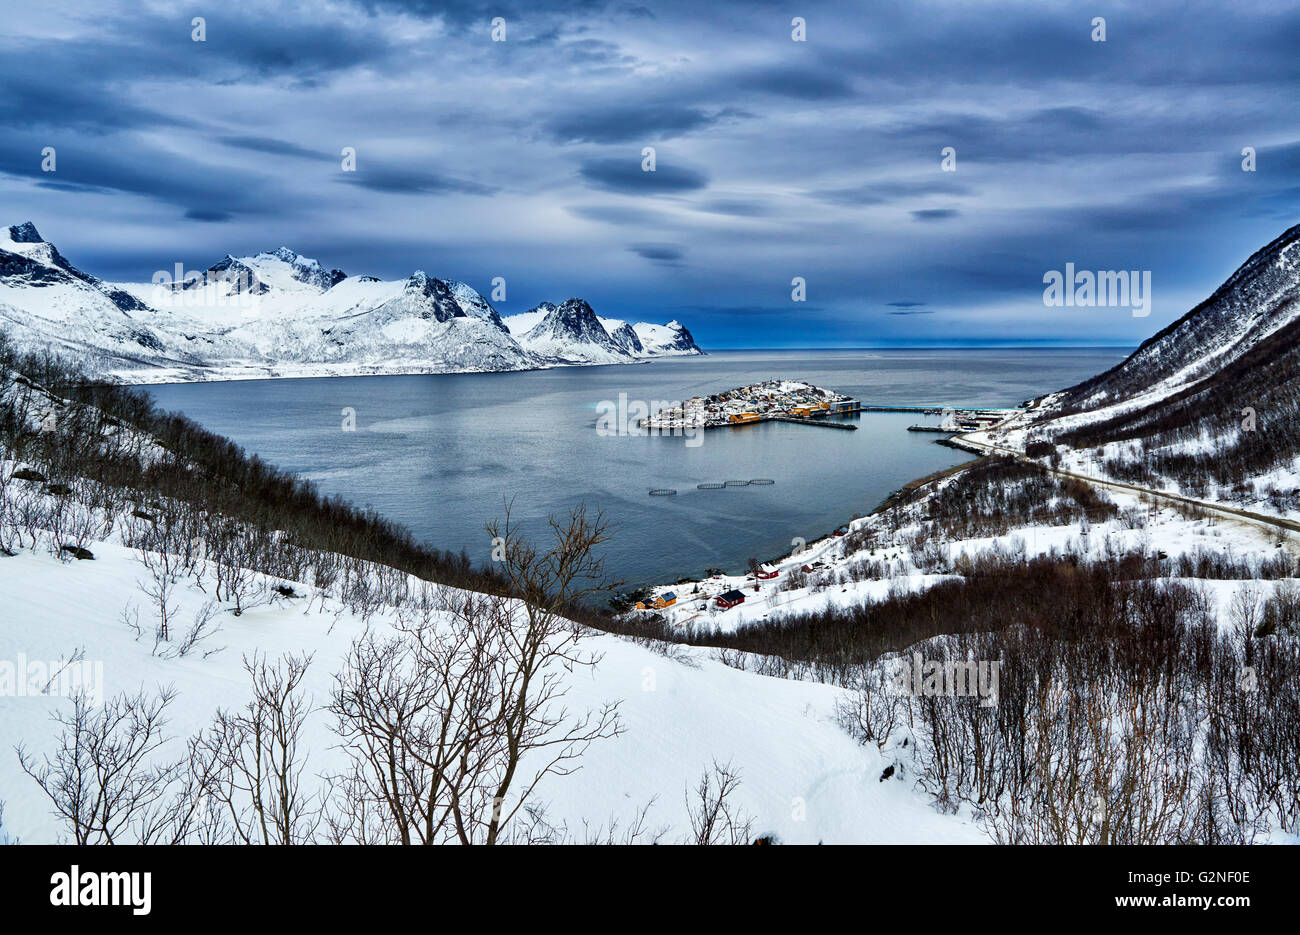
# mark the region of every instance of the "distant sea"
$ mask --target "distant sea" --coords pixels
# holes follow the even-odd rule
[[[601,436],[596,430],[598,408],[604,403],[678,401],[772,378],[804,380],[877,405],[1012,406],[1106,370],[1130,353],[1121,348],[1031,349],[772,350],[720,351],[701,357],[665,359],[637,365],[563,368],[519,373],[299,379],[153,386],[148,389],[161,407],[182,412],[278,466],[312,480],[322,491],[376,509],[438,548],[467,551],[475,562],[488,562],[492,546],[483,525],[512,501],[512,516],[528,534],[544,535],[546,518],[584,502],[603,511],[617,528],[605,552],[609,569],[632,586],[701,575],[708,566],[740,572],[750,557],[765,559],[787,553],[794,538],[812,541],[857,515],[864,515],[909,480],[959,463],[969,456],[934,443],[939,435],[905,431],[909,424],[935,420],[911,413],[862,414],[854,432],[779,423],[707,431],[693,445],[680,437]],[[752,478],[775,483],[699,490],[696,485]],[[354,413],[355,430],[345,431],[346,409]],[[649,496],[650,489],[677,490],[674,496]]]

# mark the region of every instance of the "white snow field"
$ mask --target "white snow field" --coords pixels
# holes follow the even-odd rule
[[[601,633],[584,645],[604,655],[596,668],[569,676],[565,705],[574,713],[618,700],[625,733],[591,745],[575,775],[544,779],[536,801],[546,806],[546,819],[581,834],[584,820],[594,828],[615,821],[625,828],[649,802],[647,826],[668,831],[664,841],[681,840],[689,831],[686,794],[714,762],[730,763],[742,776],[733,802],[754,818],[754,835],[772,834],[785,843],[984,843],[987,839],[969,820],[938,814],[906,782],[879,780],[890,759],[858,744],[834,723],[833,710],[841,690],[820,684],[765,677],[726,666],[701,649],[682,649],[671,659],[623,639]],[[241,657],[259,651],[273,660],[286,653],[315,655],[305,686],[316,705],[308,725],[311,776],[342,765],[322,707],[351,641],[365,630],[363,621],[303,583],[292,585],[302,597],[261,603],[236,616],[223,608],[218,632],[185,658],[159,658],[148,634],[138,639],[119,617],[125,607],[136,605],[147,627],[148,603],[136,586],[145,573],[135,553],[115,543],[91,544],[94,560],[62,562],[44,552],[25,550],[0,562],[0,662],[57,661],[83,650],[87,663],[102,663],[104,697],[173,685],[179,695],[170,709],[169,736],[181,739],[203,728],[217,709],[241,707],[251,693]],[[4,832],[26,843],[57,843],[61,829],[37,784],[20,770],[14,747],[21,742],[37,755],[56,750],[52,713],[72,709],[68,698],[12,692],[0,700],[0,800],[5,802]],[[179,621],[188,621],[209,598],[190,582],[179,598]],[[368,624],[379,631],[390,625],[392,616],[381,611]],[[181,748],[174,740],[167,754],[176,755]]]

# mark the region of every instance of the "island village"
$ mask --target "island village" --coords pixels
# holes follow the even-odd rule
[[[659,430],[690,427],[712,428],[777,420],[786,421],[808,421],[834,415],[847,415],[861,411],[858,402],[850,397],[800,381],[770,380],[737,388],[705,397],[693,397],[677,408],[664,408],[639,423],[646,428]]]

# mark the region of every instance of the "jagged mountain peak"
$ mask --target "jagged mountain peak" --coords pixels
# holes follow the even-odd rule
[[[560,304],[555,310],[564,315],[574,316],[581,315],[595,315],[594,311],[587,301],[579,297],[570,297]]]
[[[479,292],[467,284],[459,281],[447,280],[446,283],[452,295],[461,308],[465,315],[488,321],[501,331],[509,332],[496,308]]]
[[[269,254],[291,264],[303,263],[312,264],[319,266],[319,262],[314,259],[304,257],[286,246],[282,246],[273,251],[269,251]]]
[[[564,332],[572,332],[572,336],[598,341],[608,339],[609,335],[592,308],[584,299],[572,297],[551,308],[544,319],[533,329],[534,333],[549,332],[558,335]]]
[[[339,269],[326,270],[317,259],[307,257],[286,246],[281,246],[273,250],[264,252],[250,258],[242,258],[245,262],[255,266],[265,265],[264,259],[278,261],[289,266],[289,276],[293,281],[325,291],[348,277]]]
[[[7,229],[11,240],[16,243],[41,243],[45,242],[35,227],[33,222],[29,220],[20,224],[11,226]]]
[[[644,346],[633,327],[628,322],[620,322],[615,325],[613,322],[604,322],[607,331],[615,343],[627,353],[634,356],[641,354],[644,350]]]
[[[424,270],[415,270],[408,278],[406,288],[411,291],[416,291],[425,292],[431,288],[430,283],[432,279]]]
[[[543,318],[532,327],[521,339],[525,346],[545,355],[562,359],[580,359],[609,362],[624,358],[629,353],[620,341],[612,337],[588,303],[581,298],[572,297],[556,306],[544,303],[548,308]]]

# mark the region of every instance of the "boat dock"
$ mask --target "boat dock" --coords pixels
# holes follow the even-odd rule
[[[938,415],[942,413],[945,407],[930,406],[876,405],[868,405],[864,404],[854,411],[865,412],[907,412],[931,415]]]
[[[843,422],[831,421],[828,417],[808,418],[782,415],[768,417],[767,421],[773,421],[830,427],[845,430],[857,430],[857,425]]]
[[[784,414],[769,415],[765,414],[759,417],[736,422],[728,422],[709,424],[700,427],[704,430],[721,429],[726,428],[731,429],[771,422],[781,422],[797,424],[829,427],[844,430],[857,430],[857,425],[844,422],[834,421],[831,416],[825,416],[814,418],[793,416]],[[832,415],[845,414],[849,413],[836,413]]]

